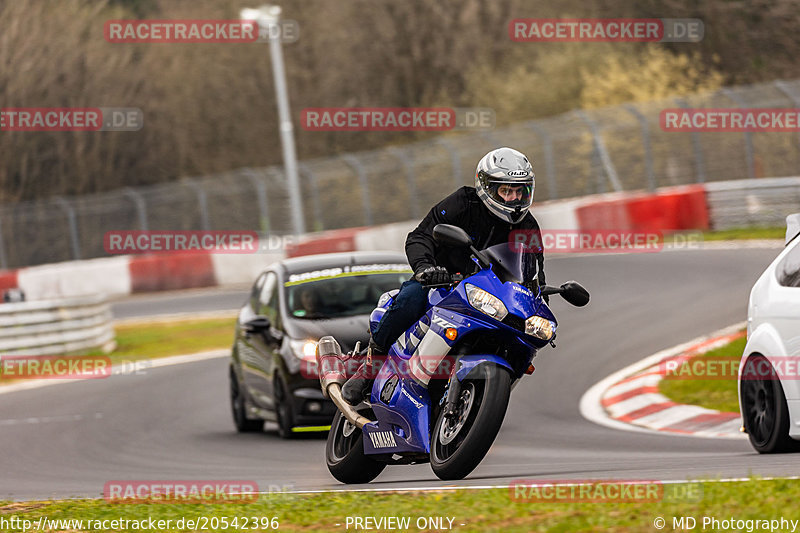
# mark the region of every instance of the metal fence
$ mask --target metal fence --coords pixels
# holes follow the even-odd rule
[[[535,198],[537,202],[612,191],[649,189],[682,184],[800,174],[800,133],[680,133],[663,131],[658,121],[662,109],[679,107],[704,108],[762,107],[800,108],[800,79],[732,88],[695,97],[572,112],[544,119],[518,123],[491,130],[454,133],[422,142],[300,162],[299,166],[305,226],[310,231],[379,224],[419,218],[437,201],[460,186],[473,183],[474,165],[487,150],[501,146],[512,146],[532,157],[537,178]],[[224,174],[86,196],[55,199],[0,207],[0,269],[104,256],[103,235],[108,230],[254,230],[275,235],[292,233],[286,182],[280,167],[241,169]]]

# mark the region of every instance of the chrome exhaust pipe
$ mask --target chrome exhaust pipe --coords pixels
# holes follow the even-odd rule
[[[359,414],[341,395],[341,388],[347,379],[341,348],[333,336],[325,336],[319,340],[316,354],[322,393],[326,398],[330,398],[348,421],[360,429],[372,421]]]
[[[349,422],[361,429],[367,424],[371,423],[372,421],[359,414],[349,403],[344,400],[341,394],[341,386],[337,383],[333,383],[328,386],[327,393],[338,408]]]

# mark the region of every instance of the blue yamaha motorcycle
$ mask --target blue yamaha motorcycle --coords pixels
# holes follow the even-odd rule
[[[462,479],[477,467],[490,448],[501,426],[512,389],[523,376],[534,371],[531,362],[539,349],[554,343],[557,321],[542,297],[557,293],[574,306],[585,306],[590,295],[578,282],[570,281],[558,287],[538,286],[536,255],[514,247],[513,243],[502,244],[478,251],[465,231],[455,226],[440,224],[434,228],[434,239],[442,245],[469,248],[479,271],[463,279],[455,275],[449,285],[430,288],[426,314],[398,339],[381,362],[369,399],[354,408],[341,397],[341,387],[346,379],[345,363],[349,355],[343,355],[337,341],[331,336],[320,338],[317,353],[323,395],[333,400],[339,410],[332,423],[326,446],[326,459],[330,473],[342,483],[365,483],[375,479],[388,464],[413,464],[430,462],[433,472],[442,480]],[[399,290],[382,294],[370,318],[372,328],[378,323]]]

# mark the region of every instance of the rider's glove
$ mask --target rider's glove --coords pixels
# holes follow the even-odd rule
[[[422,285],[440,285],[448,283],[451,281],[449,272],[444,267],[434,266],[430,266],[423,269],[421,269],[415,273],[415,277]]]

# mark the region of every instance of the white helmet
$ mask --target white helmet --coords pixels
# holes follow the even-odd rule
[[[514,224],[520,222],[527,213],[532,203],[535,184],[535,177],[531,164],[526,156],[518,151],[507,147],[503,147],[488,152],[479,162],[476,170],[475,185],[478,196],[492,213],[503,220]]]

